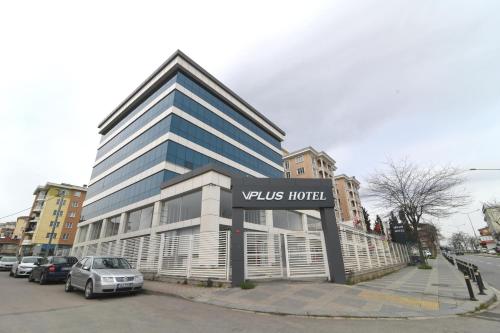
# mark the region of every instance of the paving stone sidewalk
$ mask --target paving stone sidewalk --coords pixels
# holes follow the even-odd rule
[[[243,290],[239,288],[207,288],[176,284],[151,281],[145,281],[145,289],[150,292],[176,296],[195,301],[235,309],[278,314],[337,317],[393,318],[432,317],[467,313],[475,310],[482,304],[489,304],[496,298],[493,289],[488,287],[487,296],[477,295],[478,301],[470,301],[463,277],[454,266],[441,257],[435,260],[430,260],[433,270],[421,270],[414,267],[406,267],[397,272],[378,279],[351,286],[316,281],[312,282],[296,282],[282,281],[257,283],[257,288],[250,290]],[[477,286],[473,284],[474,292],[478,292]]]

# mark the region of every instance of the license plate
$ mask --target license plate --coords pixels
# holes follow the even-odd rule
[[[121,283],[116,287],[121,288],[128,288],[132,287],[132,283]]]
[[[62,270],[64,271],[68,271],[72,268],[70,267],[62,267]]]

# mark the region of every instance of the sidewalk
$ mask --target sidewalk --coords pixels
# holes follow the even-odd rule
[[[296,282],[282,281],[257,283],[257,288],[250,290],[243,290],[239,288],[207,288],[150,281],[145,281],[145,289],[149,292],[176,296],[195,301],[229,308],[267,313],[312,316],[342,317],[387,318],[433,317],[467,313],[478,309],[481,304],[489,304],[495,300],[493,289],[489,287],[485,296],[477,295],[478,289],[474,282],[473,288],[479,301],[470,301],[463,276],[441,256],[428,262],[434,267],[430,270],[421,270],[414,267],[408,267],[379,279],[350,286],[319,282]]]

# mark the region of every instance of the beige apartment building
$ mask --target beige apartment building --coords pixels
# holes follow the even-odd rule
[[[290,153],[284,151],[283,161],[284,169],[284,176],[287,178],[324,178],[332,180],[332,187],[333,193],[336,203],[335,208],[337,222],[342,222],[340,210],[340,205],[337,196],[337,192],[334,177],[334,173],[336,169],[336,162],[333,158],[323,151],[319,152],[310,146]]]
[[[342,174],[334,177],[336,185],[337,195],[339,202],[340,210],[343,221],[353,221],[357,218],[361,222],[360,227],[361,225],[364,231],[366,228],[362,211],[362,207],[359,195],[360,182],[354,177],[350,177],[344,174]]]

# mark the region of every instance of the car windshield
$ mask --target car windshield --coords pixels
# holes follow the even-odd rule
[[[93,262],[93,268],[96,269],[129,269],[131,268],[129,264],[125,259],[121,258],[95,258]]]
[[[36,263],[38,261],[38,257],[26,257],[22,259],[22,263]]]
[[[0,260],[0,261],[5,262],[14,262],[16,261],[16,257],[2,257]]]

